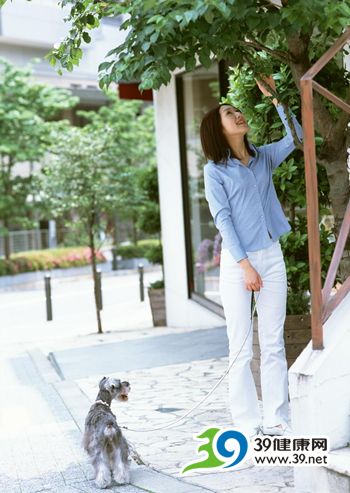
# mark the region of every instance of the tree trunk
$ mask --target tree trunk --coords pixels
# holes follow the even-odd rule
[[[92,268],[94,287],[94,291],[95,305],[98,327],[98,333],[103,333],[102,327],[101,318],[98,302],[98,290],[97,273],[96,260],[95,243],[93,229],[93,225],[89,223],[89,240],[92,257]]]
[[[119,241],[118,234],[118,223],[117,214],[113,214],[113,220],[112,218],[113,223],[112,228],[113,245],[117,246]]]
[[[11,252],[10,243],[9,230],[10,222],[9,217],[4,217],[3,220],[4,226],[6,230],[6,232],[4,238],[4,251],[6,260],[10,260]],[[6,173],[3,173],[4,186],[5,196],[11,196],[11,185],[10,181],[11,165],[11,159],[9,162],[8,168]]]
[[[8,218],[4,218],[4,226],[6,229],[7,230],[4,237],[4,251],[6,260],[10,260],[11,252],[10,244],[9,229],[9,222]]]
[[[138,242],[138,233],[136,225],[136,218],[137,217],[133,216],[132,221],[132,226],[133,242],[136,246]]]
[[[345,211],[349,200],[349,182],[348,173],[346,167],[346,160],[347,152],[344,148],[339,150],[337,159],[332,161],[328,159],[325,165],[330,186],[330,191],[329,196],[332,207],[332,210],[334,218],[334,232],[337,239],[344,216]],[[340,262],[338,273],[343,283],[350,275],[350,237],[348,235],[344,250],[343,256]],[[346,171],[346,176],[344,176],[344,171]]]

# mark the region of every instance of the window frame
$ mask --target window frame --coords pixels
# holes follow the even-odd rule
[[[203,68],[200,64],[194,71],[182,71],[175,75],[176,98],[178,125],[180,159],[181,177],[181,186],[183,202],[183,213],[185,240],[186,268],[187,286],[187,297],[205,307],[220,316],[224,318],[224,314],[223,307],[219,304],[194,291],[194,276],[192,250],[192,236],[190,220],[190,202],[188,180],[189,180],[186,147],[185,118],[184,107],[184,99],[183,76],[194,72],[198,69]],[[229,84],[227,63],[223,60],[218,62],[218,78],[220,93],[220,98],[227,95]]]

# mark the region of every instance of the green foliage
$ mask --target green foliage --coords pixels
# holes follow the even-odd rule
[[[163,264],[163,253],[162,246],[160,243],[157,245],[151,246],[150,248],[146,250],[145,255],[145,256],[151,263],[156,264]]]
[[[192,71],[196,65],[196,55],[201,64],[208,68],[214,58],[229,60],[241,63],[259,47],[265,48],[280,60],[290,61],[287,45],[287,38],[291,38],[296,34],[300,34],[306,38],[312,37],[308,48],[310,61],[318,57],[321,51],[337,38],[348,24],[350,13],[349,0],[336,1],[330,0],[315,0],[311,1],[297,0],[285,2],[282,9],[271,3],[258,0],[184,0],[177,2],[170,0],[155,1],[135,0],[128,2],[80,0],[73,3],[68,19],[71,23],[71,28],[66,38],[57,49],[52,50],[48,57],[59,62],[59,66],[69,70],[79,63],[78,50],[83,42],[90,42],[88,31],[98,26],[101,18],[123,14],[125,19],[120,29],[129,30],[125,41],[108,52],[105,60],[99,67],[101,86],[107,86],[112,82],[123,80],[141,80],[141,89],[150,88],[158,89],[162,84],[169,84],[171,72],[176,68],[184,68]],[[338,62],[337,72],[345,72]],[[62,5],[70,4],[63,0]]]
[[[104,229],[107,219],[118,210],[123,211],[124,217],[133,214],[141,204],[139,189],[134,186],[142,166],[154,161],[153,128],[150,124],[153,112],[146,110],[146,114],[139,115],[141,104],[137,101],[122,101],[112,96],[110,106],[103,107],[97,112],[78,112],[88,123],[82,128],[62,126],[51,147],[51,155],[47,157],[41,183],[42,199],[55,217],[59,217],[67,213],[74,213],[87,232],[90,226],[94,233]],[[145,147],[138,145],[142,138],[145,143]]]
[[[69,215],[72,220],[80,222],[89,240],[89,247],[95,252],[96,238],[100,231],[107,231],[107,226],[115,217],[117,211],[123,211],[124,216],[134,215],[141,202],[139,191],[135,184],[140,168],[154,158],[152,151],[152,128],[144,126],[146,121],[151,122],[152,114],[149,110],[140,116],[141,104],[137,101],[122,101],[111,95],[111,105],[102,108],[97,112],[80,112],[87,122],[82,128],[61,125],[60,130],[53,142],[43,170],[40,189],[42,201],[53,217],[62,217]],[[92,264],[96,311],[98,326],[98,333],[102,332],[102,327],[97,292],[97,280],[95,263],[93,259]],[[145,149],[138,144],[145,139]]]
[[[43,250],[23,252],[17,254],[13,254],[10,260],[0,259],[0,276],[7,275],[12,275],[26,272],[41,271],[54,269],[75,267],[89,265],[91,262],[91,249],[84,247],[76,247],[74,248],[63,248]],[[96,251],[96,258],[98,263],[105,262],[106,260],[102,252]]]
[[[158,280],[151,283],[150,282],[148,287],[151,289],[164,289],[165,286],[164,281],[165,280]]]
[[[150,88],[157,89],[169,83],[172,73],[176,68],[192,71],[198,62],[208,68],[214,60],[226,60],[242,72],[242,78],[246,77],[246,84],[241,85],[246,95],[234,94],[236,106],[244,103],[245,114],[252,123],[253,139],[260,144],[274,140],[280,136],[281,124],[276,118],[275,110],[268,100],[257,102],[257,91],[253,77],[273,72],[281,74],[279,84],[280,100],[285,103],[300,117],[296,87],[300,77],[334,42],[348,25],[350,14],[350,0],[335,1],[331,0],[298,0],[282,1],[282,7],[271,2],[258,0],[184,0],[177,2],[170,0],[135,0],[131,2],[81,0],[73,3],[69,19],[72,25],[69,34],[57,50],[53,50],[50,55],[58,60],[60,67],[67,68],[72,61],[71,49],[80,46],[86,29],[91,29],[103,17],[123,14],[125,19],[121,28],[129,31],[124,42],[107,53],[106,60],[99,66],[100,86],[105,87],[121,80],[139,80],[141,89]],[[296,154],[276,171],[274,180],[284,206],[288,208],[293,226],[297,225],[297,211],[305,206],[303,167],[300,154]],[[343,128],[335,128],[341,110],[318,97],[318,107],[315,113],[315,123],[320,132],[319,145],[324,144],[324,155],[329,157],[335,152],[331,143],[340,141],[345,135],[348,122],[344,121]],[[343,63],[343,52],[339,52],[317,76],[317,81],[344,99],[348,98],[349,73]],[[329,186],[325,169],[319,165],[319,196],[322,214],[329,206]],[[334,185],[333,202],[334,214],[340,217],[343,212],[336,202],[336,185]],[[344,165],[344,180],[348,178]],[[63,0],[64,6],[70,2]]]
[[[137,245],[132,244],[128,245],[117,245],[117,255],[120,255],[123,259],[138,258],[147,258],[147,254],[149,250],[159,245],[159,240],[153,239],[146,240],[140,240]]]
[[[222,98],[222,102],[227,102],[241,109],[248,121],[250,129],[249,139],[258,145],[271,142],[283,138],[284,126],[277,114],[275,107],[268,98],[263,96],[255,83],[253,70],[248,66],[232,68],[230,72],[230,89],[226,98]],[[274,171],[273,178],[281,202],[285,209],[290,209],[290,220],[294,222],[294,209],[304,209],[306,204],[305,169],[303,151],[298,150]],[[274,77],[276,84],[277,93],[282,96],[284,100],[288,101],[288,106],[295,114],[298,120],[301,121],[300,98],[297,89],[294,84],[290,68],[286,64],[275,63],[269,58],[269,67],[270,73],[275,72]],[[329,184],[325,168],[319,162],[317,170],[318,174],[320,214],[328,214],[330,205],[329,196]],[[317,137],[316,143],[319,150],[323,142],[322,137]],[[256,58],[268,59],[265,55],[258,54]]]
[[[305,166],[302,151],[296,150],[287,160],[274,170],[273,179],[278,196],[285,210],[289,215],[289,221],[293,230],[280,238],[286,265],[288,284],[287,314],[298,314],[309,313],[309,268],[306,219],[302,214],[306,207]],[[231,69],[230,82],[230,89],[227,96],[223,101],[233,104],[242,110],[249,123],[250,129],[249,139],[260,145],[275,141],[283,137],[284,127],[278,116],[275,108],[269,99],[263,96],[255,84],[254,75],[249,66]],[[300,121],[299,96],[293,82],[290,69],[286,65],[274,64],[269,60],[269,70],[275,70],[276,87],[278,94],[282,93],[288,97],[289,105]],[[332,253],[334,237],[332,231],[327,231],[322,224],[320,228],[322,260],[322,278],[324,281]],[[318,170],[320,214],[329,214],[329,184],[324,167],[319,163]],[[318,143],[323,143],[321,138]]]
[[[309,271],[308,248],[308,239],[306,218],[298,213],[295,221],[292,225],[292,231],[284,235],[280,239],[281,245],[284,255],[286,267],[288,283],[287,314],[298,314],[309,313],[310,308],[309,303]],[[324,282],[332,256],[334,247],[334,235],[321,224],[320,229],[321,267],[321,274],[322,282]]]
[[[160,219],[159,194],[158,193],[158,178],[156,166],[151,165],[140,170],[138,182],[138,187],[140,191],[141,202],[139,207],[137,224],[140,230],[141,230],[148,234],[155,234],[160,233],[161,228]]]
[[[155,169],[155,146],[154,113],[153,107],[142,108],[144,102],[135,100],[121,100],[113,92],[108,93],[110,104],[99,109],[97,113],[93,111],[78,111],[79,116],[83,116],[87,123],[87,132],[96,132],[102,135],[108,131],[114,140],[114,147],[110,149],[110,168],[112,181],[119,184],[117,189],[118,199],[110,209],[105,211],[105,218],[113,222],[112,216],[117,211],[120,218],[133,220],[139,217],[148,200],[146,187],[148,188],[146,173],[148,169]]]
[[[0,233],[7,235],[11,227],[32,227],[31,215],[36,205],[36,196],[35,191],[36,179],[31,168],[42,159],[50,144],[53,132],[60,124],[49,120],[56,116],[61,110],[69,108],[75,104],[78,100],[72,97],[70,92],[62,89],[58,89],[36,83],[31,79],[32,71],[30,66],[23,68],[18,68],[1,58],[0,63],[0,220],[4,223]],[[22,171],[19,175],[15,168],[19,163],[22,167]],[[8,250],[5,255],[9,257],[10,252]]]

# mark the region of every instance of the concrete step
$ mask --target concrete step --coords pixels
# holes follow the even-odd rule
[[[324,474],[323,485],[323,491],[329,493],[337,492],[338,493],[350,493],[350,446],[339,449],[333,450],[328,454],[328,464],[322,468]]]
[[[349,487],[348,491],[350,492],[350,444],[349,446],[342,448],[330,451],[328,457],[328,463],[326,467],[329,471],[348,477]]]

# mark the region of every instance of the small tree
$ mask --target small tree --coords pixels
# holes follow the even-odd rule
[[[140,105],[136,102],[120,101],[117,97],[112,97],[112,106],[102,108],[97,112],[80,112],[89,123],[81,128],[67,126],[58,133],[50,150],[42,181],[43,198],[52,214],[58,217],[63,216],[68,212],[74,213],[87,232],[92,256],[92,269],[98,332],[102,334],[102,325],[98,301],[98,288],[96,264],[97,236],[99,232],[106,230],[107,220],[118,210],[130,206],[131,201],[140,204],[141,200],[139,190],[135,181],[135,172],[148,155],[146,150],[144,160],[141,148],[135,144],[140,142],[141,135],[139,131],[141,115],[139,115]],[[142,136],[151,129],[142,128]]]
[[[121,100],[113,94],[109,94],[110,104],[101,108],[97,113],[92,111],[79,111],[78,114],[83,117],[91,124],[92,128],[99,128],[110,127],[118,143],[118,151],[115,157],[128,168],[128,173],[119,176],[123,199],[106,217],[109,224],[114,231],[116,221],[115,217],[117,212],[119,217],[132,220],[134,228],[133,240],[136,245],[138,235],[140,210],[144,207],[145,202],[143,190],[143,185],[140,181],[144,169],[155,165],[155,144],[154,111],[153,107],[142,108],[144,102],[135,100],[131,101]],[[117,236],[113,233],[115,243]]]
[[[98,286],[96,262],[96,237],[101,228],[100,221],[101,214],[116,206],[118,199],[119,181],[115,181],[113,172],[117,165],[111,169],[109,156],[112,147],[115,147],[112,136],[107,132],[102,132],[98,129],[92,129],[88,125],[84,128],[67,127],[64,132],[61,132],[51,150],[52,154],[48,160],[47,165],[44,169],[44,176],[42,182],[43,198],[54,216],[59,217],[68,212],[74,211],[83,225],[88,235],[91,252],[92,268],[96,313],[99,333],[103,333],[98,298]],[[120,168],[120,173],[126,172]]]
[[[31,67],[19,68],[3,59],[0,59],[0,220],[2,224],[0,231],[5,236],[5,255],[8,260],[11,254],[8,234],[11,227],[30,227],[33,223],[30,216],[34,208],[35,187],[33,170],[29,168],[26,174],[14,168],[19,165],[33,168],[34,164],[42,159],[46,150],[50,144],[51,134],[57,123],[48,121],[58,114],[62,109],[70,108],[79,100],[71,96],[69,91],[54,88],[41,84],[35,83],[31,78]]]

